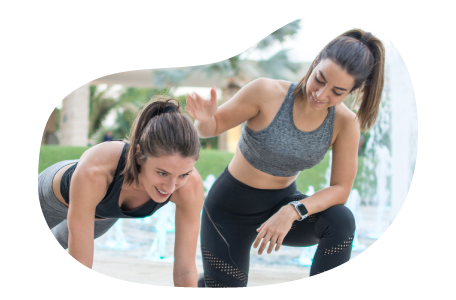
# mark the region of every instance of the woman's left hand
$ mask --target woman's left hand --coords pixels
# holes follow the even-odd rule
[[[269,242],[269,246],[267,252],[269,255],[276,244],[275,251],[278,251],[285,237],[291,228],[293,222],[299,218],[299,216],[295,209],[290,205],[285,205],[276,213],[272,216],[264,223],[257,230],[258,234],[254,242],[253,247],[257,248],[261,241],[261,244],[257,254],[261,255]]]

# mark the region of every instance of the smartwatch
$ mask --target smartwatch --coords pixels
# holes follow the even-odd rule
[[[308,216],[308,212],[304,204],[301,203],[297,201],[293,201],[289,203],[289,204],[293,205],[298,213],[301,217],[301,218],[297,220],[300,221],[304,220]]]

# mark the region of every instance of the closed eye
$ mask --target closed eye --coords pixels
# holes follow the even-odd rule
[[[316,75],[315,78],[315,79],[318,83],[323,84],[325,83],[319,80],[318,79]],[[338,96],[342,95],[342,93],[340,93],[340,94],[336,92],[333,90],[333,93]]]

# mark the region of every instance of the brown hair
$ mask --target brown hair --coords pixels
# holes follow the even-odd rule
[[[179,102],[175,99],[168,96],[160,95],[152,98],[140,111],[132,127],[128,138],[130,145],[126,157],[126,166],[121,174],[124,175],[124,184],[131,185],[134,181],[138,184],[138,175],[140,172],[140,165],[146,161],[147,157],[158,157],[166,155],[180,154],[183,158],[191,157],[198,160],[200,151],[200,141],[196,130],[190,118],[180,112]],[[136,157],[136,146],[140,144],[141,156]],[[140,164],[136,163],[138,158]]]
[[[375,122],[378,114],[380,101],[384,83],[385,50],[382,42],[371,34],[360,29],[353,29],[342,34],[330,42],[319,54],[313,62],[307,73],[296,86],[293,92],[296,96],[300,96],[305,97],[306,83],[317,64],[325,58],[329,58],[355,79],[355,84],[351,91],[352,92],[360,88],[362,95],[361,103],[357,115],[362,130],[368,130]],[[358,103],[358,95],[353,104],[352,108]]]

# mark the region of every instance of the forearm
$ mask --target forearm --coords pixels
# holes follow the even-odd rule
[[[75,225],[74,220],[69,219],[68,238],[68,288],[90,288],[92,285],[92,276],[93,254],[94,246],[93,235],[86,232],[84,227]],[[93,233],[93,226],[89,230]]]
[[[340,186],[334,185],[321,190],[312,195],[305,199],[298,201],[305,205],[308,211],[308,214],[311,215],[325,210],[333,206],[338,205],[344,205],[348,198],[350,191],[347,189]]]
[[[201,138],[208,138],[212,137],[216,135],[217,125],[216,119],[213,115],[212,117],[209,121],[205,122],[200,122],[202,121],[195,120],[194,124],[197,130],[198,134]]]
[[[185,269],[180,269],[175,267],[173,273],[174,286],[177,287],[197,287],[197,272],[196,265],[191,266]]]
[[[338,205],[344,205],[348,199],[349,193],[343,187],[339,186],[331,186],[319,191],[312,195],[306,198],[298,201],[304,204],[308,212],[309,216],[314,214],[325,210],[333,206]],[[286,205],[282,208],[292,220],[298,220],[300,217],[292,205]]]
[[[83,258],[78,254],[76,249],[73,251],[71,245],[68,249],[68,288],[91,288],[92,284],[92,264],[93,260],[90,258]]]

